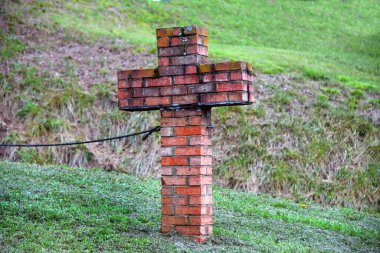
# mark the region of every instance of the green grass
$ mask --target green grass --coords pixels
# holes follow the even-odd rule
[[[108,172],[98,169],[83,169],[64,166],[42,166],[4,162],[0,162],[0,248],[1,252],[20,252],[63,251],[82,252],[99,251],[126,252],[254,252],[376,252],[379,248],[379,231],[380,217],[346,208],[329,208],[310,203],[305,207],[285,199],[239,192],[214,186],[214,236],[203,245],[199,245],[188,238],[175,235],[164,235],[159,233],[160,219],[160,181],[155,179],[141,180],[135,177],[115,172]]]
[[[339,0],[323,1],[268,1],[264,0],[256,1],[245,0],[233,1],[187,1],[183,0],[167,1],[135,1],[98,0],[94,1],[31,1],[25,8],[37,17],[47,16],[51,21],[50,27],[65,27],[70,35],[74,30],[94,39],[104,37],[119,38],[136,45],[145,45],[155,50],[155,28],[198,24],[209,28],[211,42],[209,47],[211,56],[218,58],[249,61],[265,73],[273,73],[298,71],[314,79],[326,79],[339,80],[351,86],[380,90],[380,36],[377,28],[380,23],[380,9],[375,7],[379,2],[375,0],[359,1],[343,1]],[[22,15],[21,7],[15,15]]]

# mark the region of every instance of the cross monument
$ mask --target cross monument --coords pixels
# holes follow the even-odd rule
[[[158,53],[158,69],[143,69],[118,71],[118,105],[120,110],[132,111],[155,110],[161,110],[161,143],[162,187],[161,192],[162,214],[161,229],[163,233],[175,232],[191,236],[198,242],[204,242],[212,233],[212,159],[211,126],[211,108],[216,106],[248,105],[254,102],[252,65],[239,61],[216,63],[208,63],[208,29],[194,25],[184,27],[164,28],[156,30]]]

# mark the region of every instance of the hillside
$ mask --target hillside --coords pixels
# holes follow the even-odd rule
[[[379,56],[378,34],[372,24],[379,23],[378,8],[372,8],[372,1],[256,1],[251,11],[246,8],[248,1],[231,1],[220,4],[210,1],[200,4],[189,1],[96,1],[96,6],[87,1],[33,1],[1,1],[0,26],[0,86],[0,140],[7,143],[56,142],[92,139],[118,135],[147,129],[159,124],[157,112],[130,113],[118,111],[115,95],[117,70],[144,67],[154,67],[156,63],[154,28],[196,23],[208,27],[210,32],[210,48],[213,60],[240,59],[253,63],[257,74],[255,83],[257,103],[248,107],[217,108],[213,111],[215,154],[214,174],[217,185],[258,193],[264,193],[300,201],[310,201],[374,211],[379,210],[380,130]],[[0,149],[0,159],[42,164],[66,164],[83,167],[101,167],[107,170],[124,171],[142,177],[160,175],[159,158],[159,137],[156,133],[143,143],[139,137],[114,142],[73,147],[40,149]],[[239,10],[241,18],[235,18]],[[194,13],[208,13],[199,16]]]
[[[83,169],[57,165],[51,166],[43,166],[4,162],[0,162],[0,240],[0,252],[28,251],[75,251],[172,252],[316,252],[375,252],[379,250],[380,216],[356,211],[349,208],[336,208],[324,207],[311,203],[304,205],[284,199],[238,192],[224,188],[214,187],[214,234],[212,239],[201,245],[189,239],[174,235],[164,235],[159,232],[160,220],[160,181],[155,179],[141,180],[123,173],[109,172],[99,169]]]

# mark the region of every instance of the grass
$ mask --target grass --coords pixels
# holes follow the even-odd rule
[[[169,1],[118,1],[99,0],[95,1],[33,1],[21,8],[14,7],[16,16],[22,16],[25,9],[36,17],[46,17],[51,22],[42,26],[67,28],[68,33],[75,31],[96,39],[104,37],[119,38],[136,45],[150,48],[153,53],[155,49],[155,28],[198,24],[209,28],[211,41],[210,46],[211,57],[238,60],[245,60],[253,63],[256,68],[266,73],[298,71],[314,79],[325,79],[338,80],[352,87],[379,90],[380,86],[379,58],[380,54],[380,37],[376,28],[380,23],[380,12],[378,8],[373,8],[377,1],[342,1],[338,0],[326,1],[270,1],[262,0],[253,2],[248,0],[230,1],[187,1],[183,0]]]
[[[51,166],[42,166],[18,163],[0,162],[0,237],[0,250],[5,252],[60,251],[85,252],[89,251],[138,252],[255,252],[376,252],[379,247],[379,216],[353,210],[349,208],[329,208],[310,203],[297,203],[284,199],[239,192],[214,186],[214,236],[202,246],[189,239],[175,235],[164,235],[159,233],[160,219],[160,181],[155,179],[142,180],[122,173],[108,172],[98,169],[83,169],[57,165]]]

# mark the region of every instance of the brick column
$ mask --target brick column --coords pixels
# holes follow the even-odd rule
[[[195,108],[193,109],[185,109],[171,110],[163,109],[161,112],[161,153],[162,157],[161,161],[162,167],[162,221],[161,232],[178,232],[182,234],[193,236],[199,242],[203,242],[208,236],[212,234],[212,154],[210,126],[211,122],[211,108]]]

